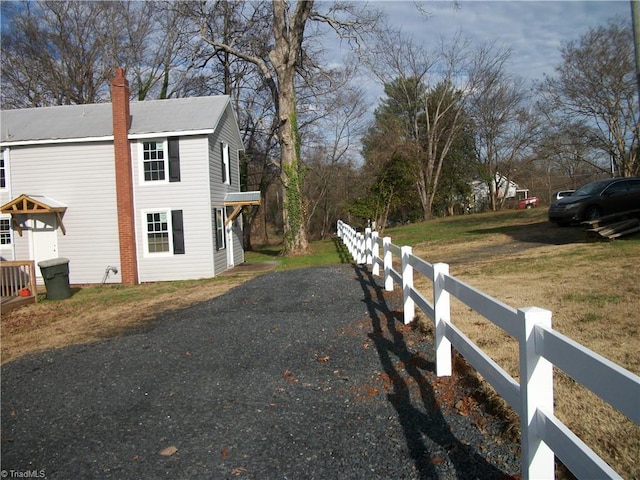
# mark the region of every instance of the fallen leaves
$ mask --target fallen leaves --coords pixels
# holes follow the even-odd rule
[[[298,381],[294,375],[293,375],[288,369],[283,372],[283,378],[284,378],[290,382],[292,383],[296,383]]]
[[[378,387],[371,385],[354,385],[349,389],[350,393],[354,396],[356,401],[362,401],[366,399],[370,399],[376,397],[380,393],[380,389]]]
[[[169,446],[160,451],[160,455],[165,456],[171,456],[175,454],[178,450],[177,447],[173,446]]]

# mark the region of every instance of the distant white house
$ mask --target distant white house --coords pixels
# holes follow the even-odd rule
[[[496,189],[498,199],[514,197],[519,200],[529,197],[529,190],[521,187],[516,183],[497,173],[495,177],[495,183],[491,186]],[[487,182],[476,180],[471,183],[473,202],[478,211],[491,204],[491,191]]]
[[[0,143],[2,154],[0,166],[0,256],[4,260],[43,260],[60,257],[69,259],[70,284],[88,284],[106,282],[132,284],[146,282],[206,278],[212,277],[244,261],[241,226],[238,216],[243,206],[259,204],[259,192],[240,192],[239,154],[243,147],[235,114],[228,96],[175,99],[129,103],[129,88],[122,69],[118,69],[112,83],[112,103],[64,106],[2,111]]]

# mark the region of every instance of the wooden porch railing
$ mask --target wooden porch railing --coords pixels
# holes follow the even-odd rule
[[[37,302],[37,296],[35,272],[35,262],[30,260],[25,261],[2,261],[0,264],[0,290],[2,309],[5,312],[20,305]]]

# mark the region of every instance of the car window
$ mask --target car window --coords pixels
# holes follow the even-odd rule
[[[640,191],[640,179],[634,179],[628,181],[628,188],[630,192],[636,192]]]
[[[572,196],[577,196],[594,195],[600,193],[603,188],[603,183],[606,183],[601,181],[590,183],[581,187],[574,192]]]
[[[603,193],[606,194],[616,194],[623,193],[627,192],[628,188],[628,182],[626,181],[620,181],[614,183],[605,189]]]

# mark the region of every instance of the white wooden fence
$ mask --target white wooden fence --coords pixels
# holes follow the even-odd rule
[[[410,323],[415,317],[415,307],[420,308],[435,324],[436,374],[440,376],[452,375],[452,345],[480,373],[519,415],[521,420],[521,471],[523,479],[554,479],[554,454],[577,478],[622,478],[553,414],[553,364],[635,422],[640,424],[640,377],[619,366],[551,328],[551,312],[537,307],[515,309],[477,290],[449,274],[449,265],[442,263],[431,264],[413,255],[411,247],[393,245],[390,237],[379,238],[378,233],[368,229],[362,234],[343,222],[339,220],[336,231],[357,263],[372,265],[372,273],[377,276],[383,273],[385,290],[391,291],[396,283],[403,288],[404,323]],[[519,344],[520,384],[515,380],[456,327],[450,317],[450,294],[518,340]],[[428,301],[413,285],[414,269],[433,283],[433,301]],[[393,256],[401,260],[401,272],[393,268]]]

